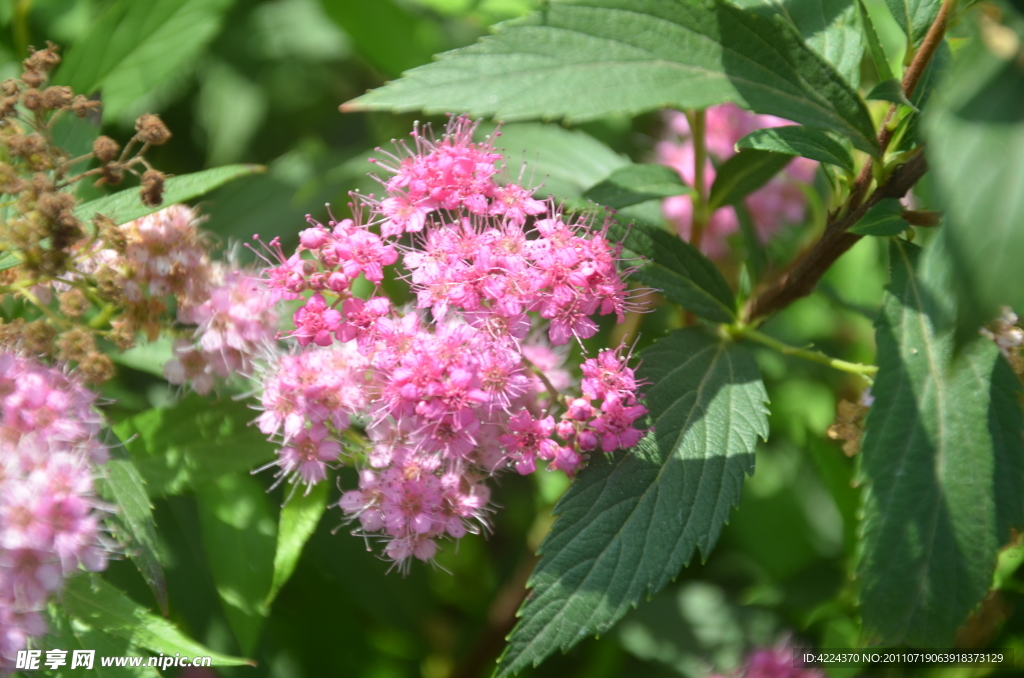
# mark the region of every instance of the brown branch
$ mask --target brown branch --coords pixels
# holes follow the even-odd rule
[[[894,170],[890,178],[865,199],[873,179],[873,158],[869,158],[855,181],[844,209],[838,210],[830,219],[820,240],[794,263],[790,270],[749,304],[746,316],[748,321],[766,316],[813,292],[821,277],[836,260],[862,237],[846,232],[874,205],[884,198],[902,198],[928,170],[923,153],[919,152],[908,161]],[[944,0],[939,12],[904,75],[901,85],[908,99],[916,89],[924,72],[942,41],[957,0]],[[884,118],[877,139],[881,156],[885,153],[893,135],[889,124],[897,111],[894,103]]]

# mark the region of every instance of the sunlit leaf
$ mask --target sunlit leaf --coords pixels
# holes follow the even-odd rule
[[[756,130],[740,139],[736,144],[737,148],[748,148],[805,157],[838,166],[851,173],[854,168],[852,156],[847,149],[824,132],[800,126],[785,126]]]
[[[268,607],[293,574],[304,546],[315,530],[318,523],[326,508],[329,484],[322,482],[314,486],[308,495],[298,492],[281,509],[277,534],[277,542],[273,565],[273,580],[263,605]]]

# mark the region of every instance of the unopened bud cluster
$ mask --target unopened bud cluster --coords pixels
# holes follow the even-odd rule
[[[410,557],[432,560],[442,537],[457,538],[486,526],[490,491],[484,481],[508,468],[531,474],[541,460],[571,476],[592,451],[632,447],[642,435],[635,424],[647,411],[637,400],[638,385],[622,346],[583,362],[582,393],[570,394],[571,376],[552,347],[587,338],[599,331],[593,316],[612,315],[621,321],[631,302],[619,268],[621,247],[607,238],[606,223],[592,229],[591,218],[570,218],[520,185],[497,182],[499,155],[491,141],[473,142],[474,123],[457,117],[437,142],[415,128],[413,148],[398,143],[398,153],[376,162],[386,173],[384,198],[356,195],[353,218],[321,224],[311,220],[296,252],[287,257],[276,240],[268,244],[272,259],[262,275],[274,298],[304,301],[293,316],[296,352],[273,359],[263,374],[261,430],[280,442],[279,477],[310,485],[326,478],[326,467],[343,456],[342,436],[353,421],[363,422],[371,444],[357,489],[342,494],[340,508],[361,526],[363,534],[382,538],[386,556],[405,568]],[[398,309],[380,286],[386,266],[403,263],[415,302],[413,308]],[[367,299],[355,294],[352,285],[360,276],[376,286]]]

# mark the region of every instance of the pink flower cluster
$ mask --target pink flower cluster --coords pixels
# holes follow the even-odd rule
[[[45,634],[46,626],[41,614],[49,597],[59,590],[63,581],[81,566],[94,571],[103,570],[106,562],[92,481],[95,466],[106,461],[107,451],[97,440],[101,420],[93,408],[95,397],[72,376],[12,353],[0,352],[0,675],[12,669],[18,651],[25,648],[29,638]]]
[[[210,277],[207,291],[198,297],[194,305],[178,308],[178,321],[197,326],[192,339],[179,339],[174,343],[175,357],[164,365],[164,373],[170,383],[177,384],[189,383],[198,394],[206,394],[212,389],[216,377],[226,378],[234,374],[250,375],[254,367],[253,359],[276,338],[278,321],[274,300],[263,289],[257,276],[252,272],[230,268],[227,264],[216,262],[210,266]]]
[[[275,299],[306,299],[293,316],[298,353],[282,357],[265,375],[260,429],[280,440],[279,476],[312,485],[326,477],[326,465],[341,457],[340,437],[353,419],[366,423],[368,468],[361,470],[359,488],[343,494],[339,507],[361,525],[364,534],[382,536],[387,556],[404,567],[410,557],[433,559],[441,537],[457,538],[487,525],[488,477],[512,467],[522,474],[534,472],[538,458],[571,475],[584,463],[585,453],[600,448],[606,452],[636,444],[642,434],[634,425],[647,411],[637,400],[637,382],[621,350],[607,351],[584,363],[583,398],[564,394],[571,380],[540,332],[556,345],[593,336],[599,328],[591,316],[613,314],[621,321],[630,304],[619,266],[620,248],[584,219],[569,219],[519,185],[497,182],[498,154],[490,141],[473,142],[474,123],[456,117],[441,140],[431,140],[416,127],[413,148],[404,145],[377,165],[390,173],[383,198],[357,196],[353,218],[321,225],[311,219],[295,253],[287,257],[276,240],[268,244],[274,260],[264,271],[265,283]],[[401,261],[415,299],[414,309],[398,310],[378,285],[368,299],[355,296],[351,287],[358,276],[380,284],[385,268]],[[325,361],[339,365],[325,371]]]
[[[766,647],[758,648],[752,652],[743,666],[728,678],[825,678],[825,673],[821,669],[801,666],[795,661],[795,648],[784,640],[773,647]],[[710,678],[727,678],[724,676],[714,675]]]
[[[803,221],[807,199],[800,185],[812,182],[817,162],[798,156],[778,175],[743,200],[749,212],[758,237],[765,242],[786,224],[796,224]],[[757,129],[789,125],[789,121],[774,116],[753,114],[729,103],[707,108],[705,114],[705,143],[708,154],[704,171],[705,190],[709,192],[716,175],[712,159],[720,163],[735,155],[735,143]],[[693,186],[696,166],[695,151],[688,120],[682,112],[669,112],[668,127],[671,137],[658,143],[655,150],[658,161],[676,170],[685,183]],[[726,238],[739,230],[739,221],[734,207],[726,206],[715,211],[711,216],[702,239],[701,249],[714,259],[724,256],[728,249]],[[668,197],[663,203],[663,212],[667,220],[674,225],[682,239],[690,240],[691,234],[693,206],[691,196]]]

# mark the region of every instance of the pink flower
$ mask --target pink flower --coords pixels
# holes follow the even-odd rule
[[[304,430],[294,437],[290,444],[280,450],[279,466],[286,475],[297,474],[305,484],[312,485],[322,481],[326,476],[326,464],[338,460],[341,453],[341,443],[327,439],[328,429],[324,424],[316,424],[308,430]]]
[[[332,341],[331,334],[338,330],[342,320],[341,312],[327,307],[326,302],[320,293],[316,293],[307,301],[306,305],[298,309],[292,318],[296,326],[295,334],[300,346],[306,346],[313,342],[321,346],[328,346]]]

